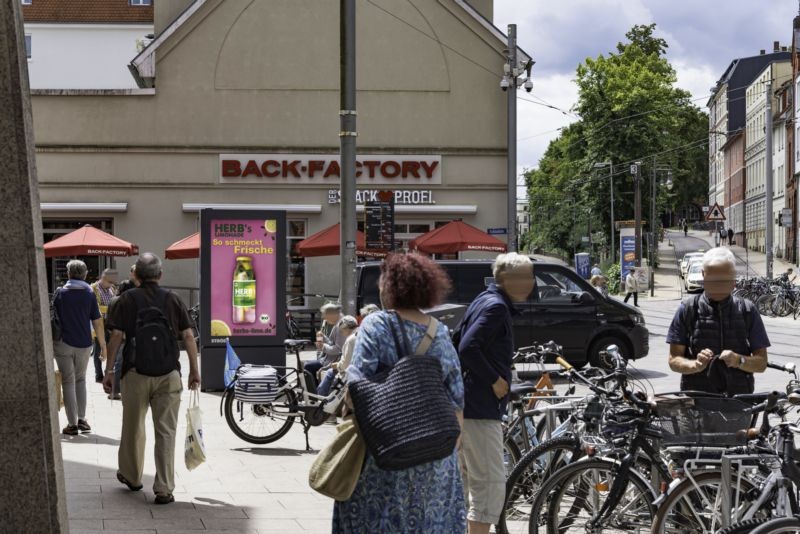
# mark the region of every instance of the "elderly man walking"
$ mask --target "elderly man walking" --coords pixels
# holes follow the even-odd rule
[[[156,504],[167,504],[173,502],[175,441],[182,386],[177,339],[181,337],[189,357],[188,387],[195,390],[200,384],[196,345],[192,329],[193,324],[185,306],[175,294],[158,286],[163,272],[161,261],[154,253],[143,253],[135,263],[135,273],[139,286],[124,293],[112,303],[109,313],[109,327],[112,332],[109,343],[109,352],[114,355],[124,338],[121,387],[123,411],[122,430],[118,455],[119,465],[117,479],[133,491],[141,490],[145,448],[145,420],[148,410],[152,410],[155,435],[155,454],[156,474],[153,488]],[[103,386],[107,393],[111,392],[114,375],[113,365],[107,365]]]
[[[770,343],[760,315],[752,302],[732,295],[736,279],[735,258],[729,249],[720,247],[709,250],[703,257],[704,292],[687,300],[681,304],[671,323],[666,340],[669,345],[669,365],[672,370],[681,374],[681,390],[701,391],[719,394],[733,394],[752,393],[754,389],[754,373],[762,373],[767,367],[767,349]]]
[[[86,419],[86,411],[87,397],[85,376],[93,344],[90,328],[94,329],[98,341],[101,358],[106,359],[106,344],[103,322],[97,302],[89,285],[85,281],[87,274],[87,265],[79,260],[72,260],[67,263],[68,281],[63,287],[56,289],[53,299],[53,305],[61,326],[61,338],[53,343],[56,362],[62,377],[62,389],[68,424],[62,431],[65,435],[76,435],[80,432],[90,432],[91,428]]]
[[[474,300],[467,311],[457,335],[459,356],[464,377],[465,401],[461,456],[465,495],[468,501],[469,534],[485,534],[500,518],[505,497],[505,471],[503,457],[503,442],[502,417],[506,413],[513,355],[515,347],[511,317],[517,313],[512,303],[527,299],[534,287],[533,265],[529,257],[516,253],[498,255],[493,267],[494,283]]]

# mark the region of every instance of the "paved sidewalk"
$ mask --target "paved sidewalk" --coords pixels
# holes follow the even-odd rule
[[[331,527],[332,501],[317,494],[307,486],[307,473],[316,453],[306,453],[302,427],[297,422],[283,439],[270,445],[255,446],[235,438],[220,414],[220,393],[202,393],[201,398],[208,462],[190,473],[182,461],[188,391],[183,392],[176,448],[176,503],[164,506],[153,505],[152,483],[155,470],[152,455],[153,437],[152,422],[148,419],[144,491],[130,492],[116,480],[118,440],[120,435],[122,407],[120,402],[108,400],[100,385],[93,382],[88,385],[89,395],[87,417],[95,432],[74,437],[61,436],[66,480],[68,512],[71,534],[100,532],[122,534],[183,534],[202,532],[277,533],[328,533]],[[325,445],[335,432],[335,427],[327,424],[310,430],[311,447],[317,449]],[[61,410],[61,428],[66,424],[66,417]]]

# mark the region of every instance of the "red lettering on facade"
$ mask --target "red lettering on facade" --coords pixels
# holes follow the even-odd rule
[[[425,161],[420,162],[420,163],[425,173],[426,177],[430,179],[433,178],[433,175],[438,166],[439,162],[437,161],[433,161],[429,163]]]
[[[322,178],[327,178],[332,176],[339,177],[340,175],[340,169],[339,162],[334,160],[330,162]]]
[[[308,173],[310,178],[313,178],[316,172],[324,170],[324,161],[320,160],[309,160],[308,165]]]
[[[398,177],[401,171],[401,167],[399,163],[395,161],[386,161],[380,166],[380,170],[382,175],[387,178],[393,178]]]
[[[222,177],[237,177],[241,176],[242,169],[241,168],[241,162],[237,160],[222,160]]]
[[[299,178],[301,177],[300,173],[296,167],[301,163],[297,159],[291,162],[285,161],[282,162],[282,170],[281,175],[285,178],[289,176],[290,174],[294,177]]]
[[[368,178],[375,178],[376,174],[376,170],[380,165],[381,161],[369,160],[363,162],[363,166],[367,168],[368,172]]]
[[[258,164],[253,160],[249,160],[244,170],[241,175],[241,177],[255,176],[259,177],[263,177],[260,171]]]
[[[274,160],[267,160],[262,164],[261,169],[262,174],[266,177],[277,177],[280,173],[280,163]],[[274,168],[274,170],[270,170],[270,168]]]
[[[412,176],[416,178],[420,178],[419,169],[420,171],[420,163],[416,161],[402,161],[402,177],[405,178]]]
[[[356,178],[359,178],[363,174],[361,168],[362,170],[362,162],[358,161],[356,161]]]

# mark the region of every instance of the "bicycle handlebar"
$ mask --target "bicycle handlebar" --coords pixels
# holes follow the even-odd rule
[[[772,362],[768,362],[766,367],[773,369],[781,371],[792,374],[794,374],[796,370],[796,365],[793,363],[781,364]]]

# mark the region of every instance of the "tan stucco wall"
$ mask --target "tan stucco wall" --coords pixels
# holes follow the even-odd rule
[[[322,205],[322,215],[289,216],[308,219],[310,234],[338,221],[338,205],[327,205],[328,184],[289,189],[268,184],[245,187],[219,183],[219,153],[250,152],[336,153],[338,149],[338,3],[315,0],[271,0],[267,2],[243,0],[210,0],[158,50],[155,95],[99,96],[33,96],[33,104],[38,168],[43,202],[128,202],[128,213],[113,215],[115,233],[147,250],[161,251],[175,240],[196,231],[197,213],[182,213],[181,203],[273,203]],[[364,0],[358,0],[358,141],[360,153],[409,153],[442,155],[443,184],[431,187],[437,204],[478,205],[478,213],[462,219],[481,228],[505,226],[506,96],[498,87],[503,61],[501,43],[451,0],[372,0],[409,24],[402,22]],[[336,259],[309,259],[308,272],[313,291],[336,292]],[[165,282],[172,285],[195,285],[196,261],[169,261]],[[398,220],[451,220],[460,215],[397,216]],[[183,8],[183,0],[176,0],[167,13],[170,20]],[[441,45],[408,24],[446,44]]]

